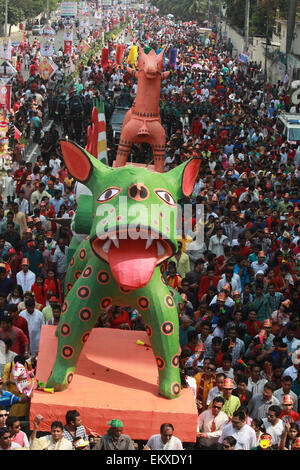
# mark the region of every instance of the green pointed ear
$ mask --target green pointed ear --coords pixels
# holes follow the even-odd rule
[[[177,195],[177,200],[185,196],[187,197],[191,195],[197,178],[201,163],[201,158],[192,158],[166,173],[169,180],[171,178],[175,188],[178,190]]]
[[[69,172],[76,180],[89,187],[89,189],[93,190],[94,180],[97,175],[105,174],[112,170],[97,159],[80,146],[72,141],[61,139],[60,144],[64,161]]]

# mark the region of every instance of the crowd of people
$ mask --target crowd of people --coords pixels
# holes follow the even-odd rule
[[[196,23],[177,21],[150,11],[137,16],[130,12],[131,22],[125,33],[132,43],[126,46],[124,58],[132,45],[138,40],[156,50],[167,44],[166,59],[172,48],[177,50],[176,67],[166,61],[166,68],[172,73],[161,89],[161,119],[167,135],[165,167],[166,171],[194,156],[200,157],[202,162],[192,196],[180,202],[193,206],[193,230],[182,234],[178,242],[178,250],[165,267],[166,280],[183,298],[183,311],[179,313],[180,367],[182,386],[192,388],[198,412],[197,449],[248,450],[253,449],[292,450],[300,449],[300,190],[300,148],[276,132],[276,117],[281,110],[290,111],[288,82],[266,83],[261,74],[261,64],[240,62],[232,56],[232,45],[215,31],[207,38],[200,34]],[[34,431],[27,436],[19,427],[29,416],[30,400],[19,393],[12,375],[14,364],[19,361],[29,371],[36,368],[42,324],[57,325],[60,319],[69,245],[72,235],[70,224],[76,208],[75,182],[64,165],[58,139],[67,136],[85,146],[94,98],[99,95],[105,103],[109,164],[113,163],[117,148],[110,122],[113,111],[120,102],[129,107],[136,92],[136,82],[123,67],[103,66],[100,56],[91,57],[70,89],[63,88],[67,67],[63,67],[48,81],[42,80],[35,68],[38,40],[31,44],[25,42],[17,54],[19,72],[13,83],[13,100],[8,135],[14,164],[2,178],[0,209],[0,371],[1,378],[0,409],[0,449],[24,448],[62,450],[80,449],[133,450],[137,447],[131,438],[123,433],[123,423],[116,419],[110,420],[108,433],[101,437],[85,430],[77,411],[68,412],[65,425],[59,421],[52,422],[50,434],[37,438],[38,427],[43,417],[34,418]],[[132,309],[111,306],[100,314],[96,327],[145,330],[141,312]],[[183,448],[171,423],[163,423],[158,434],[150,437],[144,448],[175,450]],[[38,144],[39,154],[35,162],[28,161],[14,133],[14,126]],[[136,162],[149,163],[152,159],[151,149],[146,144],[132,148],[131,158]],[[44,119],[52,120],[50,131],[43,132]],[[112,42],[108,46],[112,59],[118,42]],[[200,223],[199,207],[204,207],[204,222]],[[30,78],[24,82],[24,71],[28,68]]]

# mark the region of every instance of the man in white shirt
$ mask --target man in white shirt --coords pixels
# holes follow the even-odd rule
[[[208,246],[209,251],[210,251],[216,255],[216,257],[224,256],[224,246],[229,244],[229,240],[228,237],[223,234],[223,229],[224,228],[220,227],[217,230],[216,235],[214,235],[210,238],[209,247]]]
[[[200,449],[211,449],[209,450],[217,449],[217,445],[218,441],[221,436],[224,426],[228,423],[229,419],[227,415],[222,411],[221,411],[225,401],[223,397],[219,396],[213,398],[212,407],[204,411],[199,415],[198,420],[197,432],[198,442]]]
[[[280,445],[281,439],[285,429],[285,426],[283,422],[280,418],[281,410],[280,406],[273,405],[269,407],[269,409],[266,418],[262,418],[263,423],[266,433],[270,434],[272,438],[272,447],[277,449]]]
[[[252,448],[256,447],[256,435],[254,429],[247,424],[246,423],[246,418],[245,414],[242,410],[238,410],[233,413],[232,419],[230,423],[224,426],[221,436],[218,442],[221,444],[226,437],[231,436],[237,440],[234,450],[249,450]]]
[[[20,317],[26,318],[28,325],[29,336],[30,344],[30,350],[32,356],[38,351],[41,328],[45,323],[43,314],[39,310],[35,309],[35,301],[33,298],[29,298],[29,299],[25,301],[25,305],[26,309],[20,312]]]
[[[163,423],[160,428],[160,434],[152,435],[149,439],[147,443],[144,447],[144,450],[183,450],[182,442],[178,438],[173,436],[174,430],[174,426],[170,423]]]
[[[252,396],[257,394],[262,393],[264,386],[267,382],[267,380],[261,377],[261,366],[257,364],[252,364],[250,367],[250,376],[248,380],[247,390],[251,392]]]
[[[210,389],[209,393],[208,394],[206,403],[208,407],[210,404],[216,397],[224,395],[223,394],[223,386],[225,378],[225,374],[223,373],[217,373],[216,378],[216,386]]]
[[[223,289],[226,284],[229,284],[232,292],[237,291],[241,293],[241,284],[240,277],[239,275],[234,273],[232,268],[228,267],[230,268],[227,268],[225,273],[222,276],[217,285],[218,292],[219,292]]]
[[[30,270],[29,269],[29,262],[28,258],[23,258],[21,264],[21,271],[20,271],[16,274],[16,278],[17,284],[21,286],[23,290],[24,294],[27,291],[31,291],[31,288],[35,281],[36,277],[36,275]]]

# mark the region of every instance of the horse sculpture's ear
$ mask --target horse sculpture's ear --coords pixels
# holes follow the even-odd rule
[[[188,161],[182,164],[166,173],[167,176],[172,178],[174,182],[178,189],[177,196],[177,200],[185,196],[189,197],[192,193],[197,178],[201,163],[201,160],[198,158],[193,158]]]
[[[87,182],[90,178],[92,171],[93,167],[89,157],[89,154],[78,146],[78,145],[70,141],[66,140],[61,140],[60,143],[63,156],[66,165],[71,175],[78,181],[82,183]]]

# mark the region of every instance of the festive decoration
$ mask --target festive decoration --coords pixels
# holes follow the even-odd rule
[[[31,394],[35,384],[35,380],[33,376],[34,372],[32,370],[28,371],[24,365],[18,362],[14,365],[13,372],[13,378],[20,393],[25,394],[28,398]]]
[[[138,49],[137,46],[132,46],[130,50],[129,54],[127,58],[127,62],[130,66],[135,67],[136,62],[137,58]]]
[[[104,109],[104,104],[101,99],[95,101],[94,107],[92,113],[92,126],[88,126],[88,142],[86,148],[87,151],[96,158],[106,164],[108,163],[107,156],[107,148],[106,127],[106,123]]]
[[[126,114],[123,124],[117,153],[116,160],[116,166],[120,167],[126,164],[132,144],[140,144],[144,142],[150,144],[153,150],[154,162],[154,169],[159,172],[164,172],[165,148],[166,137],[164,129],[161,124],[159,104],[161,81],[169,76],[169,72],[162,72],[163,67],[164,49],[158,56],[153,49],[146,55],[141,47],[139,47],[139,51],[138,72],[127,66],[127,71],[138,79],[138,84],[137,93],[132,107]]]
[[[84,200],[91,199],[90,210],[85,216],[86,226],[80,229],[88,235],[78,246],[70,261],[66,277],[66,288],[67,294],[62,306],[62,313],[56,333],[58,337],[58,345],[56,359],[46,386],[57,391],[66,389],[73,377],[78,358],[99,316],[99,311],[105,311],[110,305],[124,305],[137,309],[142,315],[157,363],[159,375],[159,394],[170,399],[178,397],[180,393],[179,357],[180,353],[178,330],[179,326],[178,309],[169,288],[161,274],[159,265],[164,262],[177,251],[177,239],[176,224],[178,199],[191,195],[201,162],[198,158],[191,159],[165,174],[152,172],[143,167],[126,166],[119,168],[108,167],[92,156],[78,145],[68,141],[61,141],[62,154],[67,168],[73,178],[86,186],[92,192],[92,196],[85,195]],[[77,224],[75,213],[75,230]]]

